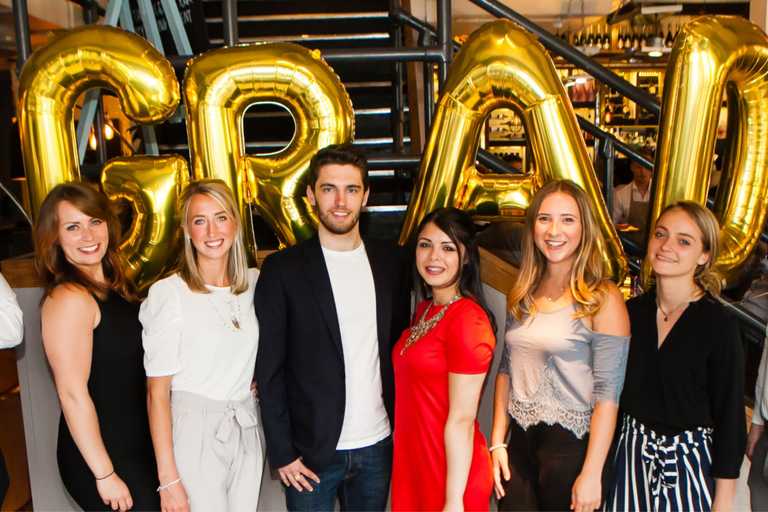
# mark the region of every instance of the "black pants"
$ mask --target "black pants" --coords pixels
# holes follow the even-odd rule
[[[505,485],[505,496],[498,502],[498,510],[503,511],[566,511],[570,509],[572,487],[581,470],[587,450],[588,434],[581,439],[577,438],[573,433],[559,425],[549,425],[540,423],[523,430],[514,419],[510,418],[510,437],[508,443],[508,450],[511,478]]]

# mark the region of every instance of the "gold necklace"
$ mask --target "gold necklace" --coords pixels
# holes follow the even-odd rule
[[[427,320],[426,318],[433,305],[435,305],[434,300],[429,304],[415,325],[411,327],[409,336],[400,352],[401,357],[405,353],[408,348],[414,344],[431,330],[444,316],[449,306],[461,298],[461,295],[458,294],[453,296],[449,302],[443,305],[441,309],[432,317]]]
[[[663,309],[659,301],[658,296],[656,299],[657,306],[662,315],[663,321],[665,322],[669,321],[669,317],[684,306],[689,305],[691,301],[687,299],[671,310],[667,312]]]

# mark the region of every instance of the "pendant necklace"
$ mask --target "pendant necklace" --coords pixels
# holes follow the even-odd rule
[[[416,324],[411,327],[409,335],[399,354],[403,356],[407,349],[414,344],[431,330],[444,316],[449,306],[461,298],[461,295],[458,294],[452,297],[450,301],[443,305],[441,309],[432,317],[427,320],[426,318],[433,305],[437,305],[432,300],[427,307]]]
[[[669,321],[669,317],[676,312],[685,306],[690,304],[690,300],[687,299],[674,308],[667,312],[662,307],[657,296],[656,300],[657,306],[662,315],[663,321],[665,322]]]
[[[240,320],[240,311],[239,302],[236,296],[232,297],[234,300],[234,304],[230,301],[226,301],[230,313],[229,318],[229,323],[226,319],[226,315],[221,313],[215,301],[211,297],[212,294],[208,294],[208,298],[215,312],[227,327],[235,331],[235,332],[240,331],[241,327]]]

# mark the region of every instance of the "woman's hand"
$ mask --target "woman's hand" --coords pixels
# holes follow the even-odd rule
[[[747,440],[746,449],[746,455],[751,463],[754,451],[754,450],[758,441],[762,435],[766,426],[753,423],[752,422]]]
[[[183,484],[180,480],[179,482],[168,487],[160,491],[161,507],[162,512],[189,512],[190,510],[189,500]]]
[[[509,481],[511,476],[508,459],[508,454],[506,448],[497,448],[491,452],[493,468],[494,485],[497,500],[505,496],[505,490],[502,480],[502,476],[504,481]]]
[[[133,506],[132,498],[129,490],[127,486],[114,471],[110,476],[100,480],[96,480],[96,485],[98,493],[105,505],[109,506],[114,510],[125,511],[130,510]]]
[[[598,473],[581,473],[576,480],[572,488],[572,497],[570,509],[576,512],[592,512],[600,507],[601,501],[601,475]]]

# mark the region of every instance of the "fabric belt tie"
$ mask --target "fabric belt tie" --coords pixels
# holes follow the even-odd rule
[[[253,428],[258,425],[258,421],[255,415],[247,408],[240,404],[228,405],[224,414],[217,427],[215,436],[218,441],[224,443],[228,442],[236,429],[241,439],[246,439],[245,445],[246,451],[251,451],[254,447],[254,443],[250,440],[255,440],[255,436],[242,436],[242,430]]]
[[[659,495],[661,486],[667,488],[671,488],[677,486],[677,447],[675,442],[670,440],[657,438],[651,435],[642,452],[643,459],[648,463],[650,470],[650,485],[654,497]]]
[[[703,444],[706,445],[712,434],[712,429],[708,427],[699,427],[694,430],[688,430],[673,436],[660,435],[628,415],[625,418],[624,429],[637,431],[645,440],[641,456],[650,469],[650,486],[654,502],[657,506],[662,488],[670,489],[676,487],[678,480],[678,449],[682,456],[686,456],[693,450]]]

